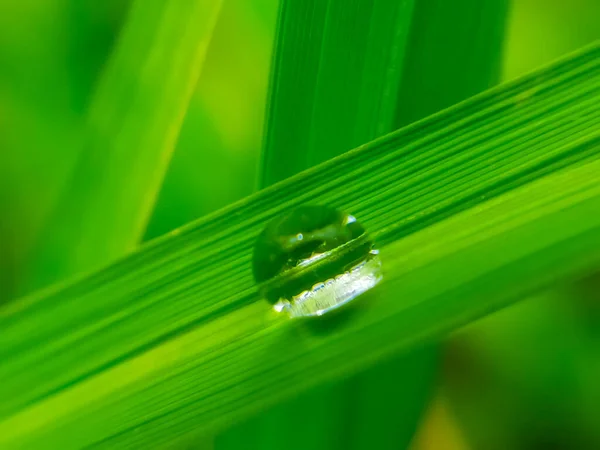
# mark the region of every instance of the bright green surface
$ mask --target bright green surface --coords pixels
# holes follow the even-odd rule
[[[600,47],[594,46],[525,79],[494,90],[302,174],[149,245],[116,265],[78,282],[17,301],[0,310],[0,356],[5,362],[0,368],[2,405],[0,435],[5,447],[27,442],[62,448],[109,438],[108,447],[135,442],[139,445],[166,443],[191,432],[216,429],[303,389],[371,364],[393,351],[413,346],[469,321],[527,293],[599,263],[600,191],[599,143]],[[380,244],[386,261],[386,280],[358,319],[325,335],[306,335],[289,321],[271,316],[266,302],[258,301],[249,262],[252,241],[267,219],[308,198],[355,212]]]
[[[77,445],[94,441],[118,430],[124,430],[105,443],[106,447],[168,443],[176,435],[198,428],[222,425],[224,421],[289,394],[296,389],[359,367],[400,349],[437,336],[501,306],[510,300],[600,262],[600,216],[592,213],[600,208],[600,159],[554,174],[387,246],[389,272],[387,282],[366,301],[361,316],[347,326],[332,330],[327,336],[315,335],[289,321],[271,316],[260,302],[248,305],[170,340],[138,357],[106,371],[5,421],[0,426],[2,443],[9,446],[24,442],[37,443],[38,448]],[[161,405],[168,407],[156,416],[145,416],[146,412]],[[390,301],[391,292],[403,294],[404,302]],[[479,263],[468,273],[462,269],[467,261]],[[437,283],[429,283],[432,276],[437,278]]]

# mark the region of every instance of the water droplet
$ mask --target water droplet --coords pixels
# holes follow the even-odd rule
[[[328,207],[318,206],[302,206],[290,213],[275,219],[268,224],[259,236],[255,245],[253,261],[254,275],[261,293],[274,307],[275,311],[288,313],[292,317],[321,316],[349,302],[376,285],[382,278],[379,251],[375,249],[365,230],[354,217]]]

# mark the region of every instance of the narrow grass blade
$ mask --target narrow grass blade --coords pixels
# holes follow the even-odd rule
[[[331,0],[299,2],[295,0],[283,0],[280,11],[264,150],[262,156],[261,189],[393,130],[398,89],[414,1]],[[217,440],[218,450],[235,449],[246,446],[254,448],[323,449],[360,449],[374,446],[382,450],[389,444],[393,448],[406,447],[414,432],[435,368],[435,354],[427,350],[424,355],[413,355],[398,362],[403,370],[391,371],[390,364],[333,385],[327,385],[303,394],[290,403],[281,405],[224,434]],[[304,423],[310,417],[310,421],[290,440],[289,423]],[[364,442],[364,428],[368,428],[369,443]],[[377,377],[376,385],[364,386]]]
[[[502,47],[509,4],[509,0],[480,1],[476,0],[458,0],[449,2],[445,0],[425,0],[416,2],[414,16],[398,100],[397,126],[403,126],[454,104],[493,86],[499,81]]]
[[[175,144],[188,103],[199,74],[221,0],[138,0],[133,3],[122,34],[102,76],[90,106],[80,157],[71,181],[66,188],[61,203],[41,239],[25,289],[43,286],[71,274],[84,272],[119,257],[136,247],[143,233]]]
[[[398,125],[404,125],[445,108],[480,92],[496,83],[500,74],[501,53],[508,0],[494,0],[483,2],[476,0],[461,0],[450,2],[440,0],[416,1],[414,11],[398,97],[396,112]],[[409,371],[402,357],[388,362],[385,367],[380,369],[376,366],[362,374],[351,379],[347,388],[349,393],[363,392],[352,405],[345,406],[354,420],[347,427],[352,430],[352,448],[374,448],[395,450],[408,447],[408,441],[416,430],[417,423],[411,423],[401,409],[410,406],[410,394],[419,391],[423,382],[431,382],[434,376],[422,373],[422,381],[410,380],[402,382],[401,377]],[[421,394],[423,404],[428,397],[427,391]],[[437,356],[438,348],[429,350],[433,357]],[[413,412],[413,417],[420,417],[422,410]],[[408,428],[409,432],[399,433],[402,428]],[[412,381],[412,390],[406,387]]]
[[[273,0],[225,1],[220,12],[206,57],[206,61],[184,121],[175,151],[144,238],[146,240],[165,234],[173,229],[251,194],[255,190],[259,155],[263,131],[265,102],[277,11],[276,4],[268,5]]]
[[[412,0],[388,0],[376,2],[364,0],[312,0],[306,1],[284,0],[281,7],[267,119],[267,131],[264,148],[260,186],[267,186],[295,174],[299,168],[307,168],[336,156],[393,129],[396,98],[413,4]]]
[[[9,304],[0,309],[0,399],[0,446],[11,448],[29,444],[38,448],[63,448],[104,443],[107,447],[161,445],[195,433],[216,431],[255,412],[324,381],[345,376],[403,348],[414,347],[527,294],[600,263],[600,70],[600,43],[535,73],[493,90],[329,161],[149,244],[136,253],[96,273]],[[259,297],[251,275],[250,257],[253,240],[268,219],[309,200],[356,212],[381,247],[386,273],[379,295],[363,302],[365,312],[328,335],[301,335],[293,322],[277,316]]]

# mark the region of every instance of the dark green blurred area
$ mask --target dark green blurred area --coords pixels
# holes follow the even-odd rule
[[[434,449],[422,435],[439,435],[435,449],[600,449],[600,276],[583,273],[581,282],[535,297],[471,326],[449,340],[439,390],[459,439],[451,439],[435,420],[425,420],[415,448]],[[0,302],[9,300],[19,286],[20,272],[73,167],[86,106],[96,80],[112,48],[127,11],[127,2],[80,0],[0,0],[0,201],[4,212],[0,217]],[[187,115],[172,162],[145,238],[153,238],[252,193],[255,189],[277,3],[269,0],[225,1],[196,92]],[[600,3],[596,0],[514,0],[505,41],[504,80],[512,79],[600,37]]]

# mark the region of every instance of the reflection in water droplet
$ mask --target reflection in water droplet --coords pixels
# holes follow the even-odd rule
[[[292,317],[320,316],[347,303],[376,285],[382,278],[379,250],[374,249],[365,230],[354,217],[324,206],[304,206],[270,222],[259,236],[255,246],[253,263],[254,275],[263,296],[272,303],[276,312],[286,312]]]

